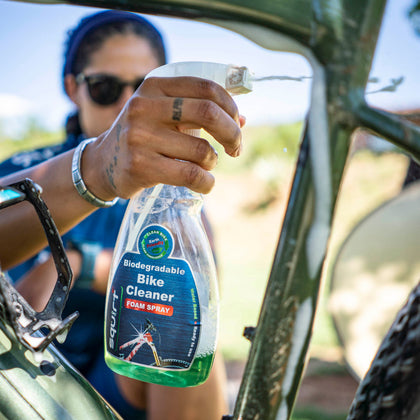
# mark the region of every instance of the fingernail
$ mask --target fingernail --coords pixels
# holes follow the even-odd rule
[[[243,149],[243,145],[242,140],[237,150],[236,156],[234,157],[237,157],[241,154]]]
[[[239,146],[237,148],[231,155],[233,157],[237,157],[241,154],[242,150],[242,141]]]

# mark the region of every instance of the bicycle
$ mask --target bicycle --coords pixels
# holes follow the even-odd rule
[[[162,0],[129,1],[107,0],[99,4],[112,8],[123,8],[131,11],[181,17],[215,24],[243,35],[266,48],[297,52],[305,56],[313,67],[313,86],[311,107],[307,117],[289,200],[257,327],[246,329],[245,334],[251,341],[251,349],[233,415],[225,419],[286,419],[290,418],[304,367],[317,305],[323,267],[326,255],[332,220],[350,144],[350,137],[356,128],[362,127],[371,130],[400,147],[416,159],[420,160],[420,129],[401,117],[372,108],[366,103],[364,94],[385,7],[387,0],[346,0],[342,2],[298,0],[273,2],[261,0],[257,3],[249,0],[220,1],[216,4],[210,1]],[[406,373],[414,373],[419,365],[413,356],[420,345],[415,332],[418,325],[418,288],[395,324],[396,333],[390,332],[376,360],[380,363],[392,353],[393,343],[407,331],[415,331],[410,337],[410,353],[404,356],[404,348],[393,357],[411,357],[413,362],[405,365]],[[399,415],[410,416],[401,407],[400,396],[409,398],[415,394],[400,395],[410,381],[405,376],[403,385],[397,384],[400,391],[397,398],[388,398],[395,389],[389,389],[383,395],[385,404],[369,404],[367,397],[371,388],[363,382],[349,418],[386,418],[385,408],[391,417],[399,409]],[[73,4],[97,6],[96,0],[69,1]],[[413,399],[411,414],[416,417],[419,404]],[[375,363],[367,378],[378,378]],[[417,387],[419,382],[415,379],[412,383]]]

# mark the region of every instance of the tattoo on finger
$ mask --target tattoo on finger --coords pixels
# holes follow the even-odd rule
[[[175,98],[173,104],[173,108],[172,119],[175,121],[179,121],[181,120],[182,110],[183,98]]]

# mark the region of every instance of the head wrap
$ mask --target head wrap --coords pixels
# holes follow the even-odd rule
[[[145,38],[149,39],[152,35],[156,43],[161,46],[163,52],[165,55],[165,50],[161,34],[159,32],[151,23],[144,18],[136,14],[128,12],[111,10],[93,14],[82,19],[74,30],[70,32],[67,44],[67,52],[64,59],[63,75],[72,74],[75,61],[79,47],[86,35],[97,28],[109,23],[124,21],[131,21],[139,23],[148,30],[150,36]]]

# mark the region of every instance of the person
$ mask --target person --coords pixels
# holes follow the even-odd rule
[[[125,12],[107,11],[88,16],[70,33],[67,44],[63,75],[65,91],[77,107],[77,112],[67,120],[67,140],[61,145],[14,156],[0,166],[0,176],[19,171],[0,180],[3,185],[28,176],[44,188],[43,196],[60,231],[65,234],[63,238],[75,279],[63,317],[77,310],[80,316],[63,345],[58,345],[62,352],[125,419],[144,417],[147,409],[147,419],[215,419],[226,413],[223,385],[225,380],[222,361],[217,358],[209,380],[199,387],[182,389],[147,384],[114,374],[103,362],[103,329],[104,297],[113,248],[126,204],[120,199],[112,207],[97,209],[96,205],[109,204],[117,197],[128,199],[142,189],[161,183],[186,186],[198,192],[208,193],[215,182],[210,172],[217,164],[217,153],[207,141],[182,133],[183,128],[203,128],[224,146],[227,153],[234,157],[239,155],[241,148],[240,128],[244,122],[231,98],[224,89],[211,82],[193,78],[152,78],[142,81],[149,71],[165,62],[165,52],[161,35],[148,21],[137,15]],[[56,280],[52,259],[44,251],[22,263],[28,256],[38,253],[45,245],[41,229],[24,203],[17,208],[3,210],[0,226],[0,233],[11,240],[0,245],[0,262],[14,280],[20,279],[16,287],[37,310],[42,309]],[[85,149],[77,149],[81,157],[80,172],[90,197],[79,195],[72,180],[73,149],[81,144]],[[85,140],[96,137],[93,143]]]

